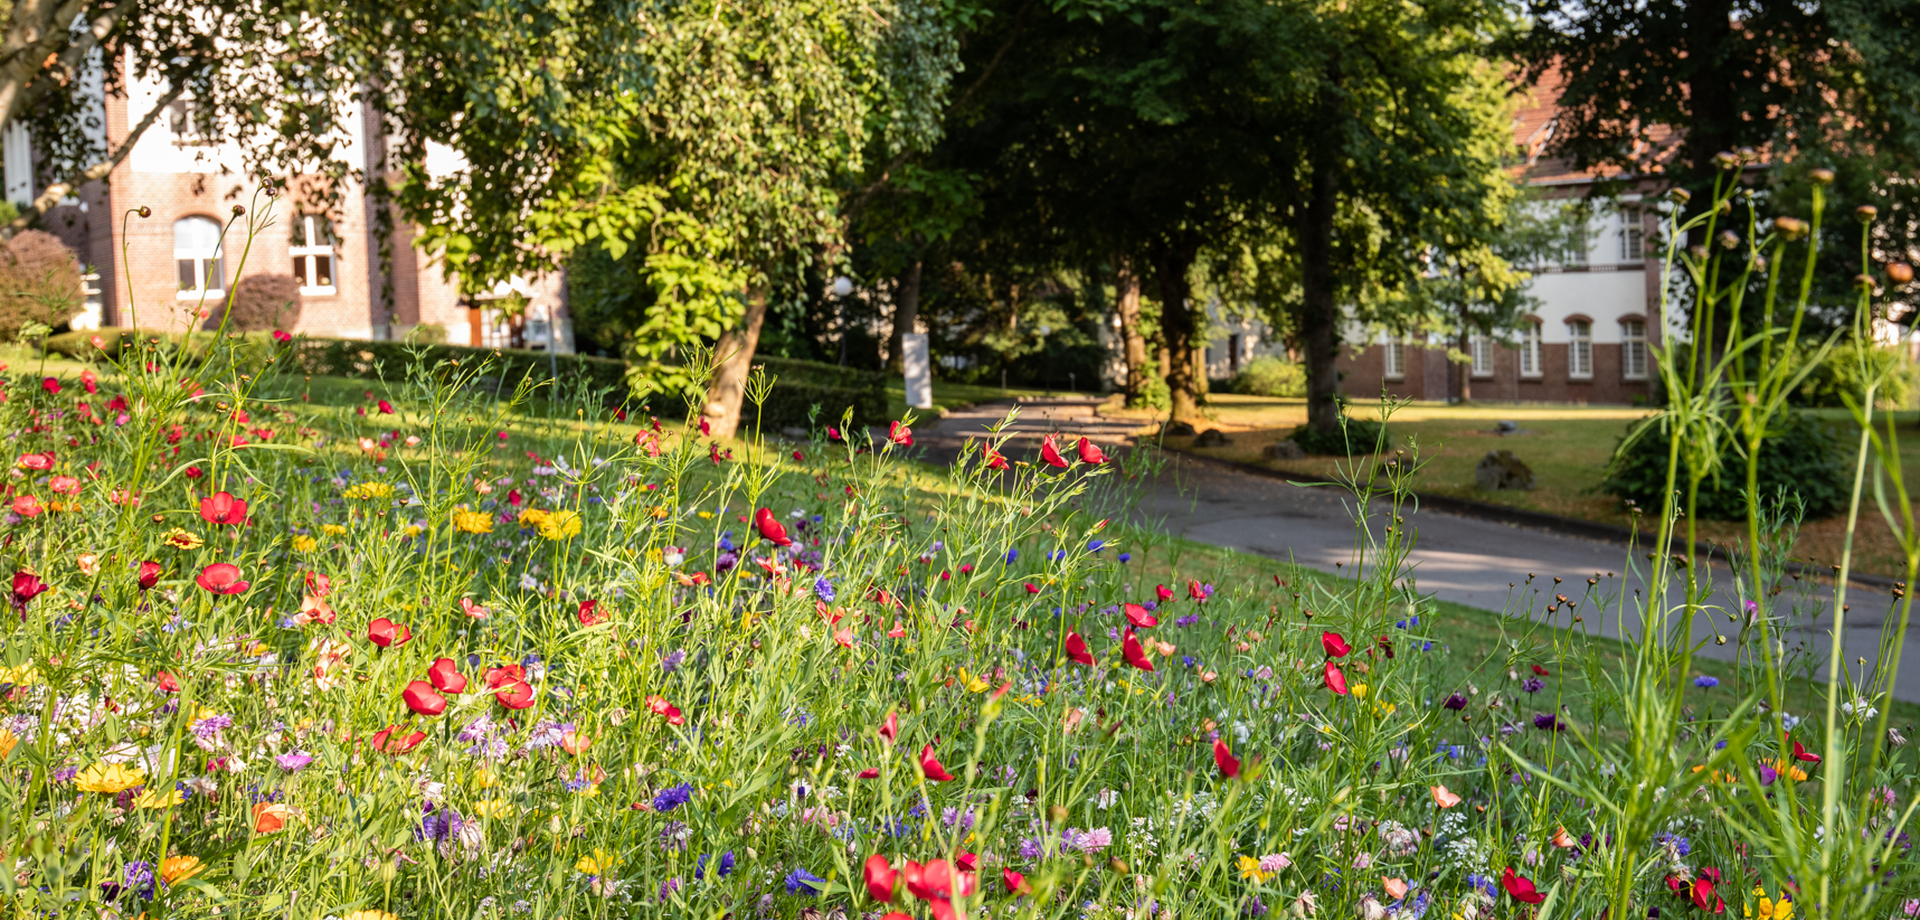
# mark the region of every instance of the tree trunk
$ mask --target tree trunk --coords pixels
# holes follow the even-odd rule
[[[1471,400],[1472,350],[1472,333],[1464,330],[1460,334],[1458,341],[1459,350],[1468,355],[1469,361],[1462,363],[1455,363],[1455,378],[1456,382],[1453,395],[1458,403],[1465,404]]]
[[[916,330],[922,270],[922,261],[916,259],[896,281],[893,299],[895,309],[888,349],[888,369],[890,373],[904,374],[903,355],[903,335]]]
[[[749,288],[746,313],[736,327],[722,334],[715,346],[716,364],[708,391],[708,401],[704,411],[714,437],[727,438],[735,436],[739,428],[746,386],[761,329],[766,315],[768,292],[763,282]]]
[[[1159,245],[1154,255],[1154,268],[1162,302],[1161,313],[1162,337],[1168,351],[1169,365],[1166,377],[1171,403],[1171,418],[1179,420],[1199,419],[1198,394],[1195,379],[1192,340],[1195,313],[1189,304],[1191,290],[1188,273],[1197,252],[1197,247],[1181,243]]]
[[[1339,379],[1336,365],[1340,335],[1335,272],[1333,258],[1337,196],[1337,175],[1331,165],[1317,162],[1310,180],[1310,198],[1302,216],[1300,232],[1302,272],[1302,298],[1299,308],[1299,339],[1306,358],[1308,425],[1316,431],[1338,431],[1340,411]]]
[[[1120,257],[1115,260],[1117,297],[1116,310],[1120,320],[1127,374],[1125,385],[1126,405],[1138,406],[1143,403],[1146,384],[1146,343],[1140,328],[1140,310],[1141,282],[1130,258]]]

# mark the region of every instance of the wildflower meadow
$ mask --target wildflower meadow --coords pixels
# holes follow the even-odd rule
[[[471,918],[728,917],[1496,918],[1895,917],[1920,915],[1920,877],[1909,837],[1918,763],[1894,721],[1898,641],[1877,661],[1786,661],[1784,559],[1758,552],[1720,570],[1684,551],[1623,551],[1619,567],[1654,587],[1637,595],[1610,578],[1559,582],[1486,622],[1493,638],[1469,643],[1406,565],[1416,444],[1395,455],[1357,444],[1348,484],[1361,514],[1353,563],[1333,576],[1274,563],[1232,564],[1157,533],[1138,500],[1162,462],[1150,443],[1121,450],[1063,438],[1023,452],[999,436],[975,442],[947,469],[917,463],[912,418],[869,433],[823,409],[806,440],[703,438],[695,403],[658,390],[617,403],[565,381],[500,381],[490,365],[416,364],[405,382],[352,393],[287,369],[285,338],[216,334],[204,349],[154,334],[75,377],[14,372],[0,410],[13,455],[4,536],[12,612],[0,650],[0,909],[13,917]],[[1873,216],[1761,220],[1727,182],[1699,219],[1713,250],[1682,248],[1690,226],[1672,227],[1669,268],[1690,279],[1697,327],[1659,353],[1671,469],[1663,528],[1685,532],[1702,478],[1755,475],[1711,466],[1731,438],[1757,456],[1806,364],[1773,360],[1800,343],[1814,235],[1863,232]],[[1860,395],[1852,513],[1890,515],[1914,577],[1920,539],[1870,380]],[[1694,658],[1697,619],[1744,654],[1710,674]],[[1749,492],[1750,547],[1767,545],[1791,520]],[[1819,628],[1847,629],[1844,573]],[[1598,635],[1605,618],[1646,623],[1621,643]],[[748,382],[747,426],[770,384],[763,372]],[[1903,634],[1911,600],[1902,596],[1884,628]]]

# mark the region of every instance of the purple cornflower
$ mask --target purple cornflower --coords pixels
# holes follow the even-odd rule
[[[190,725],[190,730],[197,739],[204,743],[213,740],[222,731],[233,726],[234,722],[231,716],[221,714],[206,717],[195,721]]]
[[[784,880],[785,887],[788,893],[808,897],[816,897],[826,886],[826,880],[815,875],[802,868],[796,867]]]
[[[830,580],[824,576],[819,576],[814,584],[814,593],[821,602],[831,604],[836,599],[836,591]]]
[[[1545,688],[1545,684],[1543,680],[1536,677],[1524,680],[1521,684],[1521,689],[1529,693],[1536,693]]]
[[[687,653],[683,650],[677,650],[661,658],[661,667],[664,674],[673,674],[685,660]]]
[[[1557,731],[1562,727],[1553,713],[1542,713],[1536,715],[1533,720],[1536,729]]]
[[[1466,706],[1468,702],[1467,698],[1461,693],[1455,692],[1444,701],[1443,706],[1447,709],[1456,711],[1463,710]]]
[[[1175,619],[1173,625],[1177,627],[1185,627],[1194,625],[1198,623],[1200,619],[1198,614],[1192,614]]]
[[[1694,683],[1696,687],[1703,689],[1710,689],[1719,685],[1719,680],[1715,677],[1707,675],[1702,675],[1695,678]]]
[[[695,788],[693,784],[689,783],[666,788],[658,793],[653,802],[654,812],[667,813],[682,805],[686,804],[692,798]]]

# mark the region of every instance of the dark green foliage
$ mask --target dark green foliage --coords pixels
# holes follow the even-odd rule
[[[886,375],[878,372],[798,360],[763,357],[756,358],[755,364],[764,366],[767,374],[775,379],[775,385],[758,416],[760,429],[765,433],[776,433],[787,427],[807,427],[812,406],[820,406],[818,424],[840,425],[844,412],[851,407],[855,426],[878,425],[887,419]],[[754,408],[749,404],[742,407],[742,431],[748,431],[755,420]]]
[[[1774,495],[1779,489],[1800,496],[1808,519],[1827,517],[1842,508],[1848,493],[1848,474],[1833,426],[1806,414],[1788,413],[1777,431],[1770,432],[1761,447],[1757,483],[1761,497]],[[1652,514],[1662,507],[1671,441],[1654,419],[1639,422],[1624,436],[1599,487],[1602,492],[1633,502]],[[1695,513],[1702,519],[1737,520],[1746,517],[1744,494],[1746,459],[1738,446],[1729,442],[1724,452],[1717,482],[1713,476],[1702,481]],[[1690,473],[1683,453],[1676,476],[1676,489],[1684,492]]]
[[[1299,426],[1289,437],[1309,455],[1335,456],[1364,455],[1392,448],[1392,438],[1381,422],[1347,417],[1340,428],[1329,431],[1315,429],[1306,425]]]

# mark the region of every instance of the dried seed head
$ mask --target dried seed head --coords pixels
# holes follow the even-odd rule
[[[1833,183],[1835,179],[1835,172],[1829,168],[1817,168],[1810,171],[1808,175],[1810,180],[1817,185],[1825,186]]]

